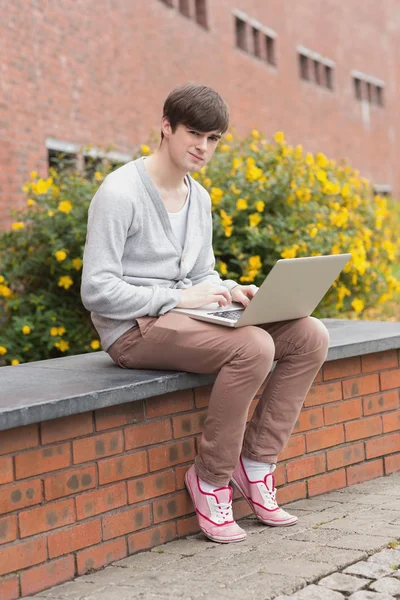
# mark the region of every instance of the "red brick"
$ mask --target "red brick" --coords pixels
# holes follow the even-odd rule
[[[386,433],[394,431],[400,431],[400,411],[395,411],[382,415],[383,433]]]
[[[337,471],[331,472],[323,475],[319,475],[313,478],[308,481],[308,489],[310,497],[330,491],[345,487],[346,485],[346,477],[345,468]]]
[[[300,435],[295,435],[290,437],[282,453],[278,457],[280,461],[286,460],[298,456],[305,454],[305,434]]]
[[[6,517],[0,517],[0,544],[4,544],[9,542],[15,540],[17,536],[17,515],[11,515]]]
[[[290,461],[286,466],[288,482],[307,478],[326,471],[326,460],[325,453],[321,453],[296,460]]]
[[[99,459],[104,457],[122,453],[123,451],[123,435],[122,431],[115,431],[80,439],[73,442],[73,461],[75,464]]]
[[[42,422],[41,425],[41,438],[42,444],[48,444],[89,434],[93,432],[93,419],[92,412],[84,413]]]
[[[76,498],[76,508],[78,521],[84,519],[127,505],[127,500],[126,483],[122,482],[117,484],[101,488],[97,490],[78,495]]]
[[[313,383],[317,383],[322,382],[323,378],[323,367],[321,367],[316,376]]]
[[[175,479],[174,472],[171,470],[166,471],[145,477],[141,477],[128,482],[128,500],[129,504],[136,503],[166,494],[175,491]]]
[[[179,438],[197,434],[202,432],[204,427],[204,423],[207,415],[207,411],[198,411],[198,412],[182,415],[177,416],[172,418],[173,426],[174,438]]]
[[[394,388],[400,388],[400,369],[393,369],[393,370],[381,372],[380,375],[381,385],[381,389],[384,390]]]
[[[58,532],[53,533],[48,535],[48,541],[49,557],[52,558],[72,552],[90,546],[97,544],[101,541],[101,529],[100,520],[94,520],[87,523],[74,525]]]
[[[362,404],[361,399],[353,399],[355,400],[344,401],[324,407],[324,417],[325,425],[330,425],[359,418],[362,416]]]
[[[71,555],[63,558],[58,559],[28,570],[21,573],[21,589],[23,596],[30,594],[35,594],[41,591],[65,582],[74,578],[75,570],[74,557]]]
[[[387,475],[391,473],[400,471],[400,453],[398,453],[393,455],[385,457],[384,456],[385,474]]]
[[[370,440],[366,441],[366,455],[367,459],[372,458],[386,454],[391,454],[400,451],[400,433],[397,432],[390,435],[383,436]]]
[[[379,413],[386,411],[393,410],[399,407],[399,394],[398,390],[392,390],[394,391],[383,392],[379,394],[370,396],[363,398],[363,415],[369,415]]]
[[[9,546],[0,549],[0,576],[6,574],[16,572],[22,569],[44,562],[47,558],[46,538],[42,537],[30,541],[26,541]]]
[[[277,487],[278,486],[280,486],[286,483],[286,466],[283,464],[279,464],[274,472]]]
[[[46,500],[52,500],[93,488],[97,486],[96,468],[93,464],[89,466],[66,470],[44,478],[44,482],[45,496]]]
[[[283,505],[287,503],[292,502],[296,500],[305,498],[307,495],[306,484],[305,480],[300,482],[290,484],[278,489],[277,494],[277,500],[280,505]]]
[[[158,499],[153,502],[153,522],[158,523],[169,520],[175,519],[178,517],[189,515],[194,512],[193,504],[187,492],[185,491],[181,491],[164,498]]]
[[[126,557],[127,553],[126,542],[125,538],[120,538],[115,540],[109,541],[85,550],[79,551],[77,554],[77,565],[78,575],[82,575],[95,569],[99,569],[104,566]]]
[[[195,403],[196,408],[204,408],[208,407],[209,403],[210,396],[212,391],[213,385],[209,385],[200,387],[194,389]]]
[[[129,478],[135,477],[147,472],[147,455],[145,451],[128,454],[121,456],[103,460],[98,462],[99,482],[101,485]]]
[[[19,514],[19,518],[20,534],[21,538],[33,535],[67,525],[75,522],[75,509],[73,499],[66,500],[52,503],[46,503],[44,506],[24,511]]]
[[[352,441],[378,435],[382,432],[382,424],[381,419],[378,415],[374,417],[369,417],[361,419],[360,420],[345,424],[345,431],[346,441]]]
[[[29,451],[16,455],[15,459],[16,473],[16,479],[20,479],[64,468],[70,465],[71,461],[70,445],[67,443],[42,448],[38,450]]]
[[[379,392],[379,374],[371,374],[369,375],[364,375],[359,377],[346,380],[343,381],[343,396],[345,399],[348,398],[370,394],[375,392]]]
[[[184,478],[185,474],[189,468],[188,465],[182,465],[184,466],[179,466],[175,467],[176,487],[177,490],[186,488],[185,487]]]
[[[0,485],[14,481],[13,480],[13,461],[11,456],[0,457]]]
[[[125,449],[128,450],[160,443],[167,440],[171,440],[172,436],[171,422],[169,418],[165,418],[157,421],[152,421],[128,427],[126,427],[124,431],[125,441]]]
[[[361,357],[362,368],[362,372],[376,372],[381,371],[385,369],[392,368],[398,366],[398,359],[396,350],[391,350],[387,351],[381,352],[365,355]]]
[[[24,482],[2,486],[0,489],[0,505],[2,514],[18,510],[22,508],[34,505],[39,503],[43,500],[41,480],[33,480],[35,481]]]
[[[183,537],[189,535],[194,534],[200,531],[196,515],[190,517],[186,517],[182,519],[178,519],[177,526],[178,537]]]
[[[347,468],[347,477],[348,485],[352,485],[380,477],[384,475],[383,466],[383,461],[384,460],[380,459]]]
[[[327,458],[328,470],[337,469],[344,466],[355,463],[365,460],[364,443],[359,443],[328,451]]]
[[[169,523],[161,524],[146,530],[128,536],[128,541],[129,555],[139,551],[149,549],[159,545],[164,544],[173,540],[177,537],[176,526],[176,522],[171,522]]]
[[[361,364],[360,357],[352,357],[326,362],[323,366],[323,378],[325,382],[332,379],[340,379],[361,373]]]
[[[193,390],[188,390],[178,391],[159,396],[156,396],[146,400],[146,412],[147,418],[155,418],[168,415],[174,413],[178,413],[194,409],[194,397]]]
[[[304,404],[305,407],[310,407],[324,404],[342,399],[342,389],[341,382],[339,381],[337,382],[332,382],[319,385],[313,385],[309,391],[306,397]]]
[[[103,539],[106,540],[120,536],[137,530],[144,529],[150,525],[150,505],[143,505],[139,507],[131,508],[125,510],[121,510],[114,514],[109,516],[103,517],[102,523]]]
[[[37,446],[39,443],[39,426],[36,424],[22,427],[14,428],[8,430],[0,431],[0,455],[7,454],[21,450]]]
[[[187,440],[170,444],[165,444],[159,447],[149,449],[148,453],[149,459],[150,471],[154,471],[166,468],[184,462],[192,461],[194,457],[194,439],[189,439]]]
[[[0,580],[0,596],[1,600],[16,600],[19,596],[19,580],[18,576],[12,576],[10,577],[4,578]]]
[[[307,452],[311,452],[323,449],[329,447],[337,445],[344,442],[344,434],[343,425],[334,425],[336,426],[326,427],[314,432],[310,432],[306,434],[306,442]]]
[[[242,496],[240,499],[236,500],[233,504],[233,512],[235,520],[237,520],[253,515],[253,512],[248,503]]]
[[[296,423],[293,431],[296,433],[309,430],[318,428],[323,426],[323,413],[322,408],[312,408],[314,409],[302,410]]]
[[[100,431],[112,428],[120,427],[132,423],[137,423],[144,420],[144,401],[139,401],[137,402],[132,402],[115,406],[106,407],[95,411],[95,416],[96,430]]]

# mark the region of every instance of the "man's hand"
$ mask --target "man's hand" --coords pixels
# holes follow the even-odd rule
[[[255,285],[251,284],[246,286],[238,285],[234,287],[231,291],[231,296],[233,301],[241,303],[243,306],[247,307],[250,301],[257,292],[259,288]]]
[[[220,307],[226,306],[232,302],[231,296],[228,290],[223,286],[205,281],[192,287],[187,288],[182,291],[179,303],[177,304],[177,308],[181,308],[194,309],[217,301]]]

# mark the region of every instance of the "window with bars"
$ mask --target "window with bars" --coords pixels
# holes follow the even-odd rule
[[[247,51],[247,26],[246,22],[238,17],[235,17],[235,28],[236,42],[236,46],[243,51]]]
[[[306,50],[302,51],[298,50],[300,76],[302,80],[308,81],[322,87],[324,87],[332,91],[334,86],[333,81],[333,68],[328,60],[316,54]]]
[[[384,105],[383,92],[383,86],[368,80],[366,75],[364,79],[361,73],[359,76],[353,76],[353,85],[355,98],[360,101],[364,101],[370,104],[374,104],[381,107]]]
[[[265,36],[266,52],[266,58],[267,62],[271,65],[276,66],[276,62],[275,43],[275,39],[272,37],[268,35]]]

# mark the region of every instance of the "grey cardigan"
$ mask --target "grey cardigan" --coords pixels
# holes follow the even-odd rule
[[[205,281],[224,285],[229,290],[237,284],[232,280],[222,280],[214,269],[215,261],[212,245],[212,231],[211,200],[206,190],[192,178],[188,177],[191,189],[186,238],[183,249],[173,233],[166,208],[156,188],[147,174],[142,157],[123,166],[107,176],[93,198],[89,210],[86,242],[84,250],[81,295],[84,306],[91,312],[92,321],[99,335],[103,349],[107,350],[124,332],[136,325],[136,318],[143,316],[159,316],[174,308],[179,302],[181,290]]]

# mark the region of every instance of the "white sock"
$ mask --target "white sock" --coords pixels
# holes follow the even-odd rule
[[[242,456],[242,461],[247,475],[250,481],[263,481],[266,474],[273,473],[276,467],[276,464],[268,463],[264,463],[255,461]]]
[[[210,484],[206,482],[199,477],[200,487],[202,491],[210,493],[214,492],[214,490],[218,489],[224,486],[217,486],[213,484]]]

